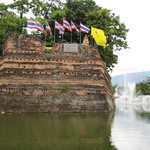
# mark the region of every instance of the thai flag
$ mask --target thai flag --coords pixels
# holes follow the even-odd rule
[[[37,22],[29,19],[27,21],[27,28],[36,29],[37,29]]]
[[[37,29],[43,33],[46,33],[44,28],[42,24],[40,22],[36,21],[37,25]]]
[[[56,20],[55,22],[55,29],[60,30],[60,26],[58,22]]]
[[[63,24],[64,28],[68,30],[68,31],[72,31],[72,30],[69,23],[66,19],[63,19]]]
[[[59,34],[64,34],[65,30],[63,26],[63,25],[60,24],[60,27]]]
[[[46,21],[46,30],[48,30],[50,35],[52,35],[52,32],[50,27],[48,23]]]
[[[36,21],[35,21],[28,19],[27,22],[27,28],[36,29],[37,29],[43,33],[46,33],[43,26],[40,22]]]
[[[73,22],[71,20],[71,28],[79,32],[79,31]]]
[[[64,34],[65,29],[64,29],[63,25],[62,25],[56,21],[55,22],[55,29],[59,30],[60,35],[61,34]]]
[[[91,30],[90,29],[81,23],[80,24],[80,32],[84,32],[87,33]]]

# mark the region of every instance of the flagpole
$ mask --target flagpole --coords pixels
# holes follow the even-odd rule
[[[79,31],[80,33],[80,45],[81,43],[81,31]],[[81,25],[81,22],[80,23]]]
[[[55,42],[55,27],[54,29],[54,44]]]
[[[55,24],[54,26],[54,44],[55,42]],[[56,21],[56,20],[55,19],[55,21]]]
[[[71,28],[71,44],[72,42],[72,26]],[[71,21],[72,23],[72,20]]]
[[[46,32],[45,34],[45,48],[46,46]]]
[[[80,45],[81,43],[81,30],[80,32]]]
[[[63,25],[62,23],[64,29],[64,17],[63,19]],[[62,44],[63,42],[63,33],[62,35]]]
[[[45,34],[45,48],[46,46],[46,32]],[[46,25],[45,27],[45,33],[46,31]],[[46,21],[47,23],[47,20]]]
[[[72,42],[72,30],[71,32],[71,44]]]

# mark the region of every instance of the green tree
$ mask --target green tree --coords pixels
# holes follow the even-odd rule
[[[136,84],[136,92],[140,94],[146,95],[150,95],[150,77],[146,77],[148,78],[144,81]]]
[[[46,3],[45,1],[37,0],[32,0],[31,5],[33,14],[36,16],[40,16],[45,18],[48,19],[50,18],[50,13],[61,8],[62,4],[60,0],[48,0],[48,1],[46,0]]]
[[[5,4],[1,3],[0,4],[0,19],[2,15],[7,12],[7,8],[8,8]]]
[[[64,9],[66,13],[65,18],[66,16],[66,19],[70,22],[71,20],[75,23],[77,28],[79,29],[80,25],[80,21],[81,22],[86,25],[88,26],[87,22],[86,22],[87,20],[86,19],[88,12],[96,10],[100,9],[99,8],[93,0],[66,0],[65,6]],[[80,41],[80,33],[75,31],[72,31],[73,35],[72,33],[72,41],[75,42],[79,43]],[[70,33],[65,33],[64,37],[66,41],[70,42]],[[84,37],[84,35],[86,34],[82,33],[81,36]]]
[[[2,25],[3,16],[7,11],[8,13],[7,8],[7,6],[5,4],[1,3],[0,4],[0,57],[2,54],[2,50],[4,39],[5,34],[6,34],[4,29],[5,25],[3,23]]]
[[[74,21],[78,24],[80,23],[81,20],[83,23],[87,23],[84,21],[86,21],[87,13],[91,11],[98,10],[99,8],[93,0],[66,0],[65,6],[67,19],[69,20],[73,20]]]
[[[31,6],[28,0],[14,0],[14,3],[7,5],[7,7],[13,10],[17,10],[17,14],[18,13],[20,18],[20,22],[19,27],[20,25],[19,33],[22,33],[23,23],[22,25],[23,20],[21,19],[23,19],[23,15],[28,13],[30,8],[31,8]]]
[[[105,49],[101,46],[98,47],[100,54],[105,62],[108,69],[111,70],[113,69],[115,63],[116,64],[118,60],[117,54],[116,56],[114,53],[114,51],[121,51],[119,50],[128,48],[128,45],[126,39],[126,35],[128,31],[124,23],[120,23],[120,18],[113,13],[111,13],[111,11],[107,9],[103,9],[102,7],[97,6],[93,0],[77,0],[79,1],[73,0],[67,0],[65,7],[67,19],[72,20],[77,24],[79,25],[80,21],[88,27],[90,27],[92,26],[96,28],[104,30],[105,33],[107,38],[107,45]],[[74,34],[76,34],[75,37],[77,37],[77,33]],[[77,40],[75,39],[73,38],[73,40]]]
[[[16,32],[21,33],[19,32],[23,30],[25,33],[25,30],[21,27],[25,27],[26,25],[26,18],[19,19],[21,18],[19,17],[13,12],[7,10],[7,6],[3,4],[0,4],[0,55],[2,55],[2,52],[3,44],[9,32]]]
[[[125,49],[128,47],[126,39],[126,35],[128,31],[128,29],[126,29],[126,27],[124,23],[120,23],[120,19],[119,16],[115,16],[115,15],[113,12],[111,15],[111,11],[107,9],[100,9],[100,10],[92,12],[89,12],[89,13],[86,18],[87,18],[87,23],[91,26],[104,30],[105,34],[107,38],[107,45],[105,49],[101,46],[99,46],[99,50],[102,57],[106,64],[107,68],[108,68],[111,70],[117,62],[118,58],[115,54],[114,56],[114,51],[120,51],[121,49]]]
[[[29,9],[31,6],[28,0],[14,0],[14,3],[7,5],[8,7],[14,10],[17,10],[17,13],[19,13],[20,18],[23,18],[23,14],[25,14],[29,12]]]

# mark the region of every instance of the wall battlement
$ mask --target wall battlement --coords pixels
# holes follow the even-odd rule
[[[15,33],[11,33],[5,42],[3,51],[3,55],[0,59],[0,111],[4,111],[9,112],[13,111],[34,112],[96,112],[111,111],[115,107],[113,94],[110,85],[110,77],[106,69],[105,63],[103,61],[98,51],[94,48],[90,46],[83,45],[75,43],[54,43],[51,51],[44,50],[44,42],[38,38],[31,35],[19,35]]]

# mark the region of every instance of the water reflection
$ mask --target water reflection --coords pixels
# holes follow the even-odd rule
[[[0,114],[0,150],[64,150],[132,150],[148,150],[150,146],[150,112],[149,114],[150,105],[144,104],[146,105],[136,103],[132,104],[124,103],[117,103],[117,107],[115,113],[111,113],[105,114],[106,113],[84,114],[50,114],[46,113],[42,114],[27,113],[21,114]]]
[[[111,132],[111,125],[114,117],[114,113],[106,114],[100,114],[0,114],[0,149],[5,150],[113,150],[115,146],[112,146],[110,139]]]
[[[117,103],[117,107],[116,109],[115,116],[113,124],[111,131],[111,136],[112,144],[116,146],[118,150],[144,150],[149,149],[150,145],[150,112],[150,104],[134,103]]]

